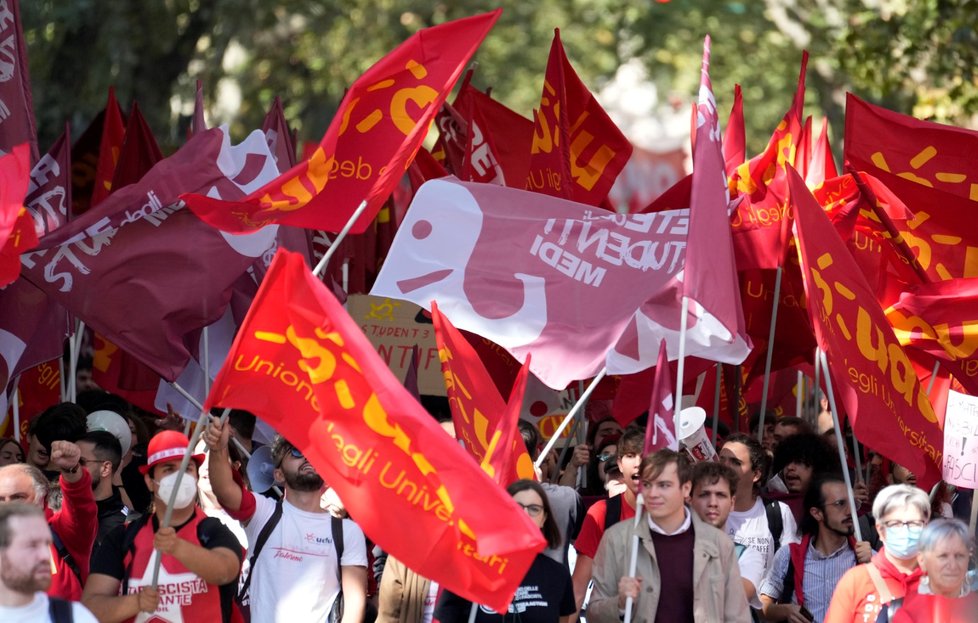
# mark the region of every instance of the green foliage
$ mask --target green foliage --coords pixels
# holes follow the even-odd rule
[[[712,79],[722,112],[729,109],[734,83],[743,85],[750,153],[760,150],[791,101],[803,47],[812,51],[806,111],[831,118],[835,140],[841,139],[845,89],[895,109],[962,125],[978,112],[978,87],[974,71],[978,55],[978,0],[674,0],[665,4],[650,0],[435,0],[21,0],[42,146],[50,143],[68,119],[78,134],[104,104],[108,86],[114,85],[124,106],[135,97],[164,145],[179,145],[190,122],[195,79],[203,79],[211,123],[230,122],[237,137],[258,126],[273,97],[280,95],[302,139],[317,140],[328,125],[347,86],[370,65],[418,29],[503,5],[504,14],[477,54],[476,84],[528,117],[538,100],[554,27],[560,27],[563,43],[575,68],[592,90],[599,90],[625,59],[640,57],[663,95],[695,96],[703,35],[713,38]]]

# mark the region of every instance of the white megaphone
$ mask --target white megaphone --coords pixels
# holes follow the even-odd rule
[[[712,461],[718,458],[717,453],[705,431],[706,412],[703,408],[696,406],[684,408],[680,413],[678,436],[682,444],[695,461]]]
[[[270,446],[261,446],[254,450],[247,464],[246,472],[253,492],[262,493],[272,488],[275,483],[274,472],[275,466],[272,458]]]

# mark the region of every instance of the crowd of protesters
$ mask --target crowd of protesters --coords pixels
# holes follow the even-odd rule
[[[568,622],[580,617],[595,623],[665,623],[747,621],[829,622],[973,621],[978,614],[978,583],[975,576],[974,539],[952,489],[942,483],[931,492],[917,488],[913,473],[880,457],[871,457],[863,475],[841,462],[831,437],[799,417],[768,418],[763,435],[739,433],[720,435],[718,461],[696,462],[685,451],[662,450],[643,456],[644,418],[625,428],[609,417],[591,423],[585,441],[543,458],[538,481],[515,481],[507,490],[541,531],[548,546],[531,565],[506,614],[473,604],[419,575],[371,543],[297,446],[278,436],[269,439],[268,482],[249,482],[248,457],[259,448],[254,415],[234,410],[228,419],[212,417],[189,456],[183,419],[154,417],[105,392],[90,390],[73,403],[55,404],[33,419],[23,443],[0,439],[0,621],[218,621],[371,623]],[[534,425],[520,422],[520,432],[532,459],[544,446]],[[442,427],[453,435],[450,419]]]

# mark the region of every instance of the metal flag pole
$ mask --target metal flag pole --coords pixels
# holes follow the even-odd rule
[[[639,492],[636,499],[636,514],[633,525],[633,532],[632,537],[628,577],[635,577],[637,570],[637,560],[639,544],[640,540],[637,532],[642,514],[643,504],[643,494]],[[631,623],[634,599],[629,596],[626,600],[624,618],[624,623]]]
[[[677,367],[676,392],[674,395],[674,429],[678,435],[681,429],[680,424],[680,416],[682,408],[682,394],[684,370],[685,346],[687,327],[687,319],[689,304],[689,298],[684,295],[682,299]]]
[[[312,271],[315,277],[319,279],[329,260],[338,248],[339,244],[346,236],[350,230],[367,208],[368,202],[363,200],[348,221],[334,239],[322,258]]]
[[[19,376],[13,380],[12,405],[12,412],[13,434],[14,440],[19,443],[21,440],[20,427],[20,409],[19,380]]]
[[[67,382],[68,402],[75,402],[77,395],[77,367],[80,351],[82,339],[86,326],[84,321],[77,320],[75,334],[69,340],[69,376]]]
[[[798,370],[797,374],[796,387],[796,417],[802,417],[804,385],[804,376],[802,372]]]
[[[596,388],[599,383],[607,374],[607,370],[604,366],[593,379],[587,388],[564,418],[544,448],[540,453],[534,463],[534,467],[539,468],[545,458],[556,444],[564,430],[582,408],[586,401]]]
[[[717,445],[717,439],[719,419],[721,392],[721,387],[722,363],[717,361],[716,366],[716,376],[713,411],[712,434],[712,443],[715,448]]]
[[[935,362],[932,371],[931,378],[929,379],[928,386],[926,392],[927,396],[929,397],[935,383],[940,364],[940,360],[935,360]]]
[[[759,418],[758,440],[763,441],[769,387],[774,344],[775,337],[783,269],[780,262],[776,271],[771,320],[769,330],[762,390]]]
[[[843,475],[847,490],[847,494],[853,521],[854,533],[857,541],[863,541],[859,524],[857,520],[858,516],[851,479],[846,464],[844,444],[835,401],[826,355],[824,351],[817,349],[817,360],[820,364],[825,374],[826,391],[830,405],[833,420],[834,430]]]

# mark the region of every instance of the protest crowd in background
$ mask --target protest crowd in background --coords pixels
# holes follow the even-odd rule
[[[323,140],[299,150],[277,100],[260,130],[234,145],[226,128],[206,128],[201,97],[185,146],[165,158],[134,105],[126,120],[113,92],[100,118],[73,144],[68,132],[43,156],[38,152],[21,38],[12,80],[0,81],[0,98],[10,114],[0,124],[0,350],[5,387],[0,445],[0,621],[442,623],[627,623],[975,621],[978,614],[975,537],[978,430],[973,333],[973,256],[978,236],[952,212],[978,199],[973,155],[978,133],[895,114],[848,95],[843,172],[837,170],[824,123],[819,134],[803,114],[807,53],[793,101],[762,153],[747,157],[740,90],[723,132],[710,78],[710,38],[705,39],[699,94],[692,111],[692,172],[647,206],[612,206],[608,195],[633,150],[578,77],[555,34],[540,106],[531,122],[475,87],[464,69],[500,15],[498,10],[425,29],[383,58],[352,84]],[[69,174],[80,153],[98,162],[85,185]],[[437,127],[437,142],[422,144],[429,124]]]

